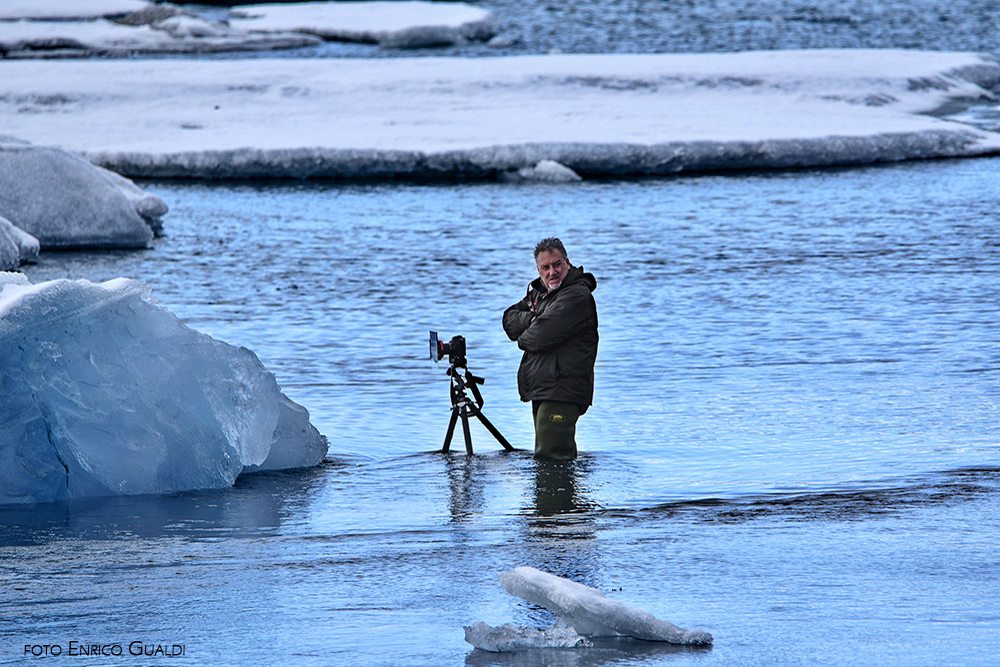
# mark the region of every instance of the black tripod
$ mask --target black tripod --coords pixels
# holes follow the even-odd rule
[[[483,414],[481,408],[485,402],[477,386],[485,382],[484,378],[475,376],[469,373],[463,362],[464,358],[453,360],[446,373],[451,377],[450,394],[452,407],[450,420],[441,453],[448,453],[457,421],[461,417],[466,449],[469,455],[474,454],[473,450],[469,422],[470,413],[479,419],[486,428],[507,451],[515,451],[512,446],[499,431]],[[471,389],[475,401],[471,400],[466,394],[466,388]]]

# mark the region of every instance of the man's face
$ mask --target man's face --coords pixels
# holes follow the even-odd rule
[[[536,263],[539,275],[543,283],[549,291],[556,289],[559,287],[566,276],[570,267],[567,258],[558,250],[540,252],[536,258]]]

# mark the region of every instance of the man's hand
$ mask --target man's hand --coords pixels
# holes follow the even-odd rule
[[[537,316],[531,297],[531,290],[529,286],[526,296],[506,310],[503,317],[503,327],[510,340],[516,341],[521,334],[527,329]]]

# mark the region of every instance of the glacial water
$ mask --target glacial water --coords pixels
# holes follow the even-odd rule
[[[165,236],[146,252],[50,253],[24,270],[32,280],[129,276],[149,282],[160,302],[198,330],[254,350],[331,441],[331,458],[315,470],[241,477],[234,489],[0,509],[0,665],[536,666],[1000,666],[1000,352],[999,159],[980,159],[836,170],[694,176],[642,182],[613,181],[564,186],[143,183],[170,203]],[[690,52],[758,49],[886,47],[997,52],[998,3],[864,2],[635,0],[532,3],[492,0],[506,45],[398,52],[345,44],[265,57],[493,56],[551,52]],[[530,246],[548,233],[562,236],[573,259],[597,275],[601,334],[595,406],[579,422],[580,459],[568,465],[532,461],[530,409],[517,400],[514,376],[519,354],[499,328],[500,315],[532,278]],[[496,574],[527,564],[582,582],[679,625],[711,631],[716,643],[706,650],[610,639],[593,648],[497,655],[471,650],[461,628],[474,622],[550,625],[549,613],[505,594]],[[427,361],[427,330],[467,337],[471,371],[484,376],[485,413],[521,451],[507,454],[475,423],[471,458],[457,435],[451,456],[439,454],[450,410],[445,366]],[[995,126],[996,108],[971,111],[973,122]]]
[[[996,198],[1000,159],[977,159],[862,168],[542,185],[143,184],[171,204],[163,236],[149,252],[49,253],[24,270],[32,280],[128,276],[148,281],[160,302],[197,330],[252,349],[331,442],[331,458],[316,470],[244,477],[229,490],[0,509],[0,664],[535,665],[1000,665],[1000,428],[998,418],[1000,243]],[[500,315],[532,278],[531,246],[550,233],[564,238],[572,260],[597,275],[601,336],[595,404],[579,424],[580,459],[568,465],[532,461],[530,408],[517,400],[514,376],[520,353],[500,329]],[[474,650],[463,641],[462,625],[511,622],[541,627],[552,623],[548,613],[503,592],[497,574],[526,564],[577,580],[684,627],[701,627],[716,637],[709,650],[607,640],[595,648],[497,655]],[[427,333],[467,337],[470,370],[484,377],[485,413],[521,451],[508,454],[475,423],[471,458],[457,433],[450,456],[439,454],[450,410],[446,366],[427,360]],[[93,644],[123,656],[69,656]],[[159,646],[178,657],[130,657]],[[46,645],[60,657],[34,657]]]

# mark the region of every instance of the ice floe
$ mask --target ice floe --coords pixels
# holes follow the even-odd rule
[[[541,630],[510,624],[494,627],[480,622],[465,628],[466,641],[483,650],[502,652],[535,648],[557,648],[590,646],[585,637],[625,636],[643,640],[693,646],[707,646],[713,643],[712,635],[702,630],[686,630],[656,617],[650,613],[608,598],[600,590],[530,567],[523,566],[499,575],[500,583],[508,593],[549,609],[556,615],[557,623],[553,629]]]
[[[572,627],[556,627],[539,630],[539,629],[509,624],[494,627],[482,622],[477,622],[465,628],[465,640],[477,648],[493,652],[509,652],[529,649],[552,648],[575,648],[592,646],[591,641],[580,635]]]
[[[56,280],[32,285],[22,274],[0,272],[0,448],[0,503],[44,502],[89,496],[145,494],[230,486],[243,471],[313,466],[327,454],[327,442],[310,423],[307,412],[282,394],[275,379],[251,351],[221,342],[186,327],[169,311],[153,303],[148,286],[132,280],[118,279],[99,284],[83,280]]]
[[[182,13],[174,13],[164,18],[152,19],[147,23],[123,23],[100,19],[78,22],[33,20],[10,22],[0,21],[0,53],[9,58],[47,58],[96,55],[111,56],[130,56],[136,54],[175,53],[203,53],[288,49],[319,45],[323,40],[310,35],[287,33],[248,33],[231,28],[228,24]]]
[[[405,48],[459,44],[469,40],[486,41],[495,35],[490,11],[462,3],[413,1],[371,1],[316,2],[243,5],[232,8],[232,25],[244,30],[272,32],[281,31],[309,33],[328,40],[375,43],[388,47]]]
[[[547,159],[539,162],[532,167],[526,167],[510,172],[500,174],[501,180],[508,182],[519,182],[566,183],[579,182],[583,179],[571,169],[551,159]]]
[[[245,5],[231,9],[226,18],[211,18],[170,3],[148,3],[131,0],[109,0],[93,5],[63,0],[38,0],[28,3],[16,0],[11,5],[0,6],[0,54],[8,58],[49,58],[92,55],[119,56],[164,53],[203,53],[292,49],[316,46],[327,40],[375,43],[391,48],[412,48],[460,44],[472,40],[487,41],[494,35],[491,12],[462,3],[411,1],[321,2]]]
[[[151,3],[146,0],[88,0],[84,3],[80,0],[4,0],[0,5],[0,20],[35,19],[88,19],[121,16],[144,9]]]
[[[10,61],[0,83],[0,107],[9,133],[40,143],[61,146],[127,176],[180,178],[491,179],[553,159],[583,177],[660,175],[699,170],[802,167],[994,154],[1000,151],[1000,135],[932,115],[943,106],[991,99],[1000,79],[998,60],[982,54],[891,50],[819,50],[722,54],[560,55],[499,58],[295,59],[256,59],[248,61]]]
[[[167,206],[159,197],[145,192],[130,180],[108,170],[94,165],[78,155],[56,148],[32,145],[9,137],[0,137],[0,215],[38,240],[43,248],[146,248],[161,225],[161,218],[167,211]]]

